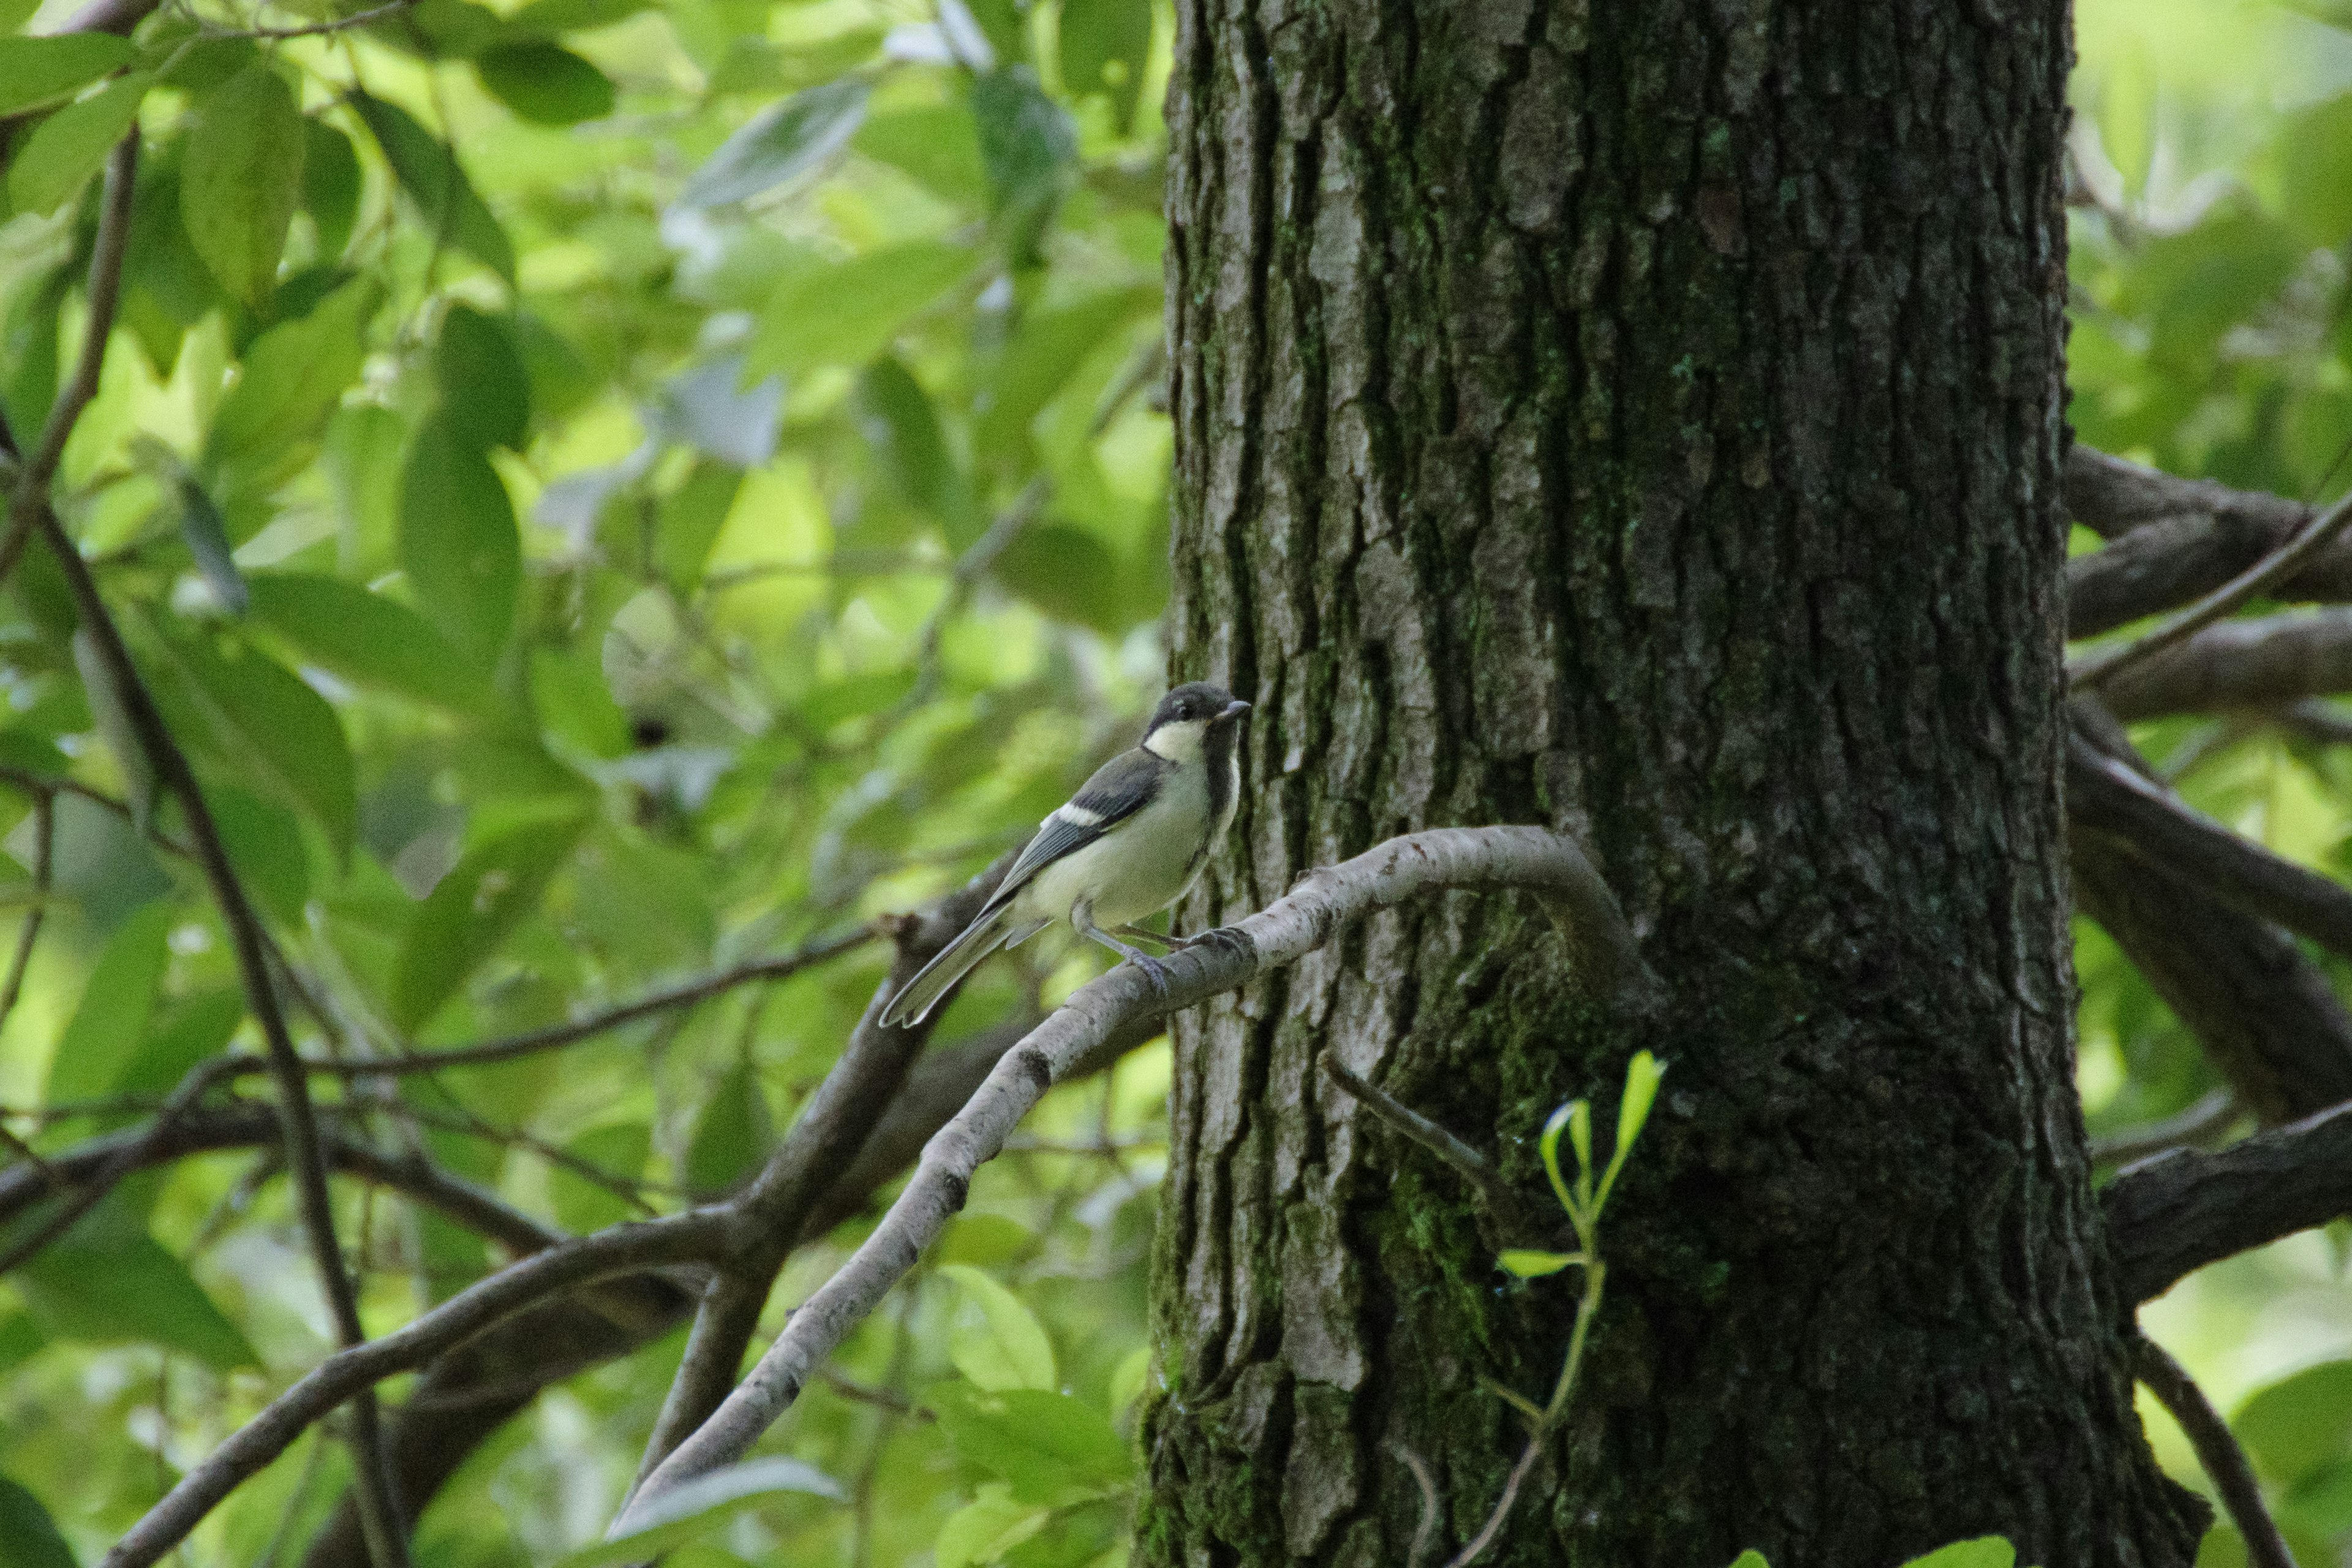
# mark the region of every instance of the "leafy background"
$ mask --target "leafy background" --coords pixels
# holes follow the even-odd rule
[[[232,856],[334,1031],[302,1019],[306,1049],[379,1052],[506,1036],[915,905],[1011,846],[1132,728],[1160,681],[1169,435],[1159,392],[1163,89],[1173,19],[1162,0],[993,0],[941,13],[910,0],[436,0],[336,11],[178,0],[128,39],[47,38],[72,7],[0,0],[0,114],[16,114],[0,236],[0,405],[21,437],[37,429],[79,344],[100,162],[134,117],[146,134],[121,321],[100,394],[65,452],[64,513],[218,809]],[[2176,471],[2315,498],[2352,479],[2352,8],[2186,0],[2082,0],[2074,241],[2074,417],[2085,440]],[[985,1169],[950,1237],[765,1445],[821,1474],[756,1495],[671,1562],[1074,1565],[1120,1558],[1167,1068],[1162,1047],[1052,1097],[1014,1154]],[[0,1561],[89,1562],[191,1463],[333,1346],[286,1184],[253,1151],[195,1157],[131,1183],[0,1290]],[[43,1152],[125,1125],[227,1042],[254,1046],[224,934],[185,863],[142,837],[153,782],[126,772],[79,673],[61,578],[36,552],[0,616],[0,903],[42,931],[0,1035],[0,1119]],[[556,1226],[582,1230],[719,1191],[748,1171],[830,1063],[883,972],[877,945],[772,987],[739,989],[562,1050],[332,1101],[332,1120],[431,1157]],[[2236,1420],[2307,1563],[2352,1550],[2352,1309],[2340,1237],[2306,1236],[2194,1276],[2144,1315]],[[551,1563],[598,1539],[679,1354],[677,1338],[565,1382],[469,1461],[420,1522],[421,1563]],[[2158,754],[2194,745],[2189,798],[2299,860],[2345,871],[2352,779],[2344,753],[2173,722],[2141,736]],[[2217,1086],[2198,1048],[2098,933],[2083,931],[2084,1094],[2095,1135],[2179,1111]],[[371,1332],[387,1331],[493,1266],[493,1248],[446,1221],[352,1183],[337,1188]],[[310,1437],[228,1502],[186,1550],[192,1564],[291,1563],[349,1477],[341,1445]],[[1043,944],[985,972],[940,1030],[951,1041],[1065,994],[1094,961]],[[795,1258],[773,1300],[796,1300],[862,1233],[858,1220]],[[2167,1465],[2201,1485],[2185,1441],[2148,1406]],[[2202,1561],[2242,1560],[2221,1529]]]

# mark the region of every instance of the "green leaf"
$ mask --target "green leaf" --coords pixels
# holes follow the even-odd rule
[[[1052,1345],[1037,1318],[1008,1289],[978,1268],[963,1264],[948,1264],[939,1272],[957,1284],[962,1293],[950,1331],[950,1353],[954,1364],[975,1386],[992,1393],[1018,1389],[1052,1391],[1058,1385]]]
[[[134,1057],[114,1080],[113,1093],[164,1096],[179,1085],[190,1069],[226,1048],[245,1015],[245,1000],[241,990],[226,986],[193,999],[151,1025]]]
[[[508,30],[519,35],[551,35],[595,29],[620,22],[650,8],[650,0],[531,0],[507,18]]]
[[[37,1325],[49,1339],[100,1343],[150,1342],[187,1354],[222,1372],[261,1364],[251,1345],[198,1284],[184,1264],[148,1236],[139,1215],[118,1192],[26,1263],[13,1278]]]
[[[559,1559],[555,1568],[601,1568],[604,1564],[646,1560],[697,1538],[743,1511],[773,1498],[789,1494],[814,1495],[836,1502],[844,1500],[843,1489],[830,1477],[795,1459],[772,1457],[750,1460],[698,1477],[629,1513],[628,1532]]]
[[[860,153],[900,170],[929,191],[950,202],[978,209],[986,205],[991,190],[981,157],[977,129],[968,104],[951,103],[903,109],[871,117],[858,132],[854,145]]]
[[[485,669],[496,664],[512,632],[521,579],[521,545],[517,521],[505,486],[481,450],[452,430],[445,417],[435,417],[417,432],[403,468],[398,550],[415,599],[449,641]]]
[[[538,124],[566,126],[603,118],[612,112],[615,100],[614,85],[601,70],[579,55],[541,37],[491,46],[476,56],[473,63],[484,88],[522,119]]]
[[[291,810],[226,782],[207,788],[207,797],[229,857],[255,898],[273,917],[299,927],[303,921],[310,887],[310,862],[299,821]]]
[[[1761,1552],[1752,1548],[1742,1552],[1740,1556],[1730,1564],[1728,1568],[1769,1568],[1768,1562]]]
[[[439,1010],[504,938],[536,906],[547,883],[579,836],[581,822],[570,818],[529,824],[469,850],[414,911],[394,962],[388,1005],[394,1026],[412,1033]]]
[[[1093,352],[1113,333],[1160,305],[1160,290],[1146,286],[1101,291],[1062,307],[1036,312],[1026,321],[991,374],[975,435],[975,451],[1015,452],[1024,447],[1030,425]]]
[[[2156,144],[2158,81],[2147,49],[2136,38],[2106,64],[2096,110],[2101,145],[2123,179],[2126,198],[2136,198],[2144,191]]]
[[[1131,1453],[1100,1410],[1070,1395],[1039,1389],[1013,1389],[993,1393],[962,1383],[948,1383],[927,1391],[924,1402],[937,1413],[942,1432],[963,1458],[1005,1479],[1017,1500],[1033,1503],[1059,1503],[1108,1490],[1130,1479],[1135,1466]]]
[[[1122,133],[1131,127],[1141,91],[1152,36],[1151,0],[1064,0],[1059,17],[1060,71],[1065,90],[1074,98],[1098,91],[1108,93],[1114,105],[1114,124]]]
[[[128,64],[139,52],[127,39],[102,33],[84,31],[34,37],[0,38],[0,114],[16,114],[54,101]]]
[[[250,591],[235,562],[225,520],[205,488],[192,476],[183,472],[176,476],[173,487],[179,500],[180,531],[203,577],[220,604],[233,614],[242,615],[250,607]]]
[[[496,272],[511,286],[515,279],[515,258],[510,240],[468,180],[453,150],[398,106],[355,90],[347,99],[384,153],[399,183],[417,206],[427,233],[439,237]]]
[[[942,1524],[934,1545],[935,1568],[971,1568],[1001,1561],[1007,1552],[1037,1535],[1054,1515],[1045,1506],[1015,1501],[1004,1488],[992,1486],[981,1498],[952,1513]]]
[[[315,117],[304,121],[305,152],[302,163],[302,205],[310,214],[317,231],[319,253],[323,260],[339,258],[348,245],[356,220],[362,183],[362,170],[350,139],[341,131]]]
[[[970,251],[936,242],[921,241],[886,247],[832,266],[808,268],[788,277],[770,299],[745,358],[751,375],[779,371],[791,374],[825,364],[858,365],[873,358],[889,344],[908,320],[970,271],[974,258]]]
[[[250,305],[265,299],[274,288],[290,220],[301,198],[307,132],[293,94],[274,69],[257,63],[204,100],[183,157],[180,189],[183,221],[194,247],[226,290]]]
[[[929,396],[897,357],[885,354],[869,364],[858,379],[853,408],[860,431],[881,469],[906,501],[927,511],[941,523],[951,548],[961,549],[982,531],[969,480],[950,448]]]
[[[308,659],[342,678],[466,716],[486,716],[499,711],[501,701],[493,685],[424,618],[403,603],[335,578],[312,574],[265,573],[248,578],[253,616],[290,640]]]
[[[558,1222],[570,1232],[583,1235],[636,1216],[636,1211],[615,1193],[562,1165],[550,1166],[550,1191]],[[602,1171],[625,1181],[642,1177],[651,1144],[651,1128],[642,1121],[599,1127],[578,1136],[564,1146],[567,1152]]]
[[[2281,212],[2312,243],[2333,247],[2352,234],[2352,93],[2344,93],[2306,108],[2288,117],[2280,131],[2278,143],[2282,194]]]
[[[1497,1257],[1501,1267],[1517,1277],[1524,1279],[1543,1278],[1582,1261],[1582,1253],[1505,1248]]]
[[[688,591],[700,579],[709,554],[742,487],[742,470],[732,465],[707,458],[699,460],[682,484],[661,502],[657,520],[656,563],[673,584]]]
[[[2352,1453],[2352,1360],[2337,1360],[2311,1366],[2256,1391],[2241,1406],[2230,1425],[2257,1468],[2278,1481],[2293,1484]]]
[[[526,441],[530,410],[530,382],[509,324],[459,302],[445,314],[435,347],[434,374],[443,399],[443,417],[452,434],[483,447],[502,447],[520,451]]]
[[[937,1262],[987,1268],[1009,1263],[1033,1251],[1038,1239],[1026,1226],[1005,1215],[986,1213],[964,1213],[950,1224],[933,1251]]]
[[[992,192],[992,211],[1014,267],[1034,266],[1041,258],[1038,243],[1074,176],[1077,148],[1076,133],[1066,112],[1045,94],[1027,64],[1016,64],[972,78],[969,91],[983,168]]]
[[[143,833],[151,821],[158,794],[158,780],[145,750],[139,742],[108,664],[98,650],[95,638],[86,626],[77,626],[71,635],[71,653],[93,721],[124,779],[134,826]]]
[[[194,636],[168,639],[174,664],[186,679],[184,695],[207,725],[219,765],[252,782],[265,795],[308,816],[324,830],[338,857],[348,854],[356,831],[357,791],[353,762],[339,719],[331,704],[307,683],[263,653],[237,642],[217,647],[205,637]]]
[[[1021,597],[1056,618],[1088,626],[1116,637],[1150,617],[1150,607],[1131,598],[1126,591],[1129,579],[1118,557],[1091,531],[1054,523],[1033,523],[1014,534],[990,565],[991,574]]]
[[[1542,1131],[1539,1144],[1540,1156],[1549,1179],[1562,1208],[1572,1216],[1579,1213],[1579,1206],[1570,1185],[1565,1178],[1559,1158],[1559,1145],[1562,1133],[1569,1127],[1573,1107],[1583,1102],[1572,1101],[1557,1108],[1548,1120]]]
[[[865,116],[869,87],[862,77],[847,77],[808,89],[761,112],[728,139],[689,179],[677,199],[679,207],[703,209],[740,202],[804,177],[826,164],[846,144]]]
[[[1902,1568],[2014,1568],[2015,1549],[2005,1538],[1984,1537],[1949,1544],[1904,1564]]]
[[[77,1559],[39,1500],[26,1487],[5,1475],[0,1475],[0,1563],[14,1568],[78,1568]]]
[[[740,1059],[720,1080],[698,1116],[686,1155],[685,1173],[688,1187],[698,1194],[723,1194],[756,1169],[773,1142],[773,1125],[767,1101],[750,1059]]]
[[[270,328],[247,347],[238,379],[215,413],[206,448],[207,465],[218,468],[277,455],[315,433],[358,375],[366,350],[365,328],[382,297],[375,282],[361,278],[342,286],[299,319]]]
[[[7,175],[10,202],[21,212],[48,213],[76,197],[131,126],[152,79],[141,74],[122,77],[93,96],[54,110],[36,127],[16,152]]]
[[[45,1102],[52,1105],[97,1099],[115,1092],[125,1068],[138,1053],[168,961],[167,938],[177,914],[169,901],[158,900],[142,908],[115,929],[92,969],[79,1004],[58,1041],[44,1092]]]

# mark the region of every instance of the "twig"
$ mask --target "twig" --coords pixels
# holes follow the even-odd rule
[[[2074,690],[2091,690],[2125,674],[2230,614],[2273,584],[2284,580],[2352,523],[2352,495],[2347,496],[2319,513],[2283,546],[2259,560],[2231,580],[2130,644],[2070,662],[2069,683]]]
[[[928,1424],[937,1422],[936,1412],[915,1404],[899,1394],[859,1383],[828,1367],[820,1373],[829,1389],[845,1399],[884,1410],[893,1415]]]
[[[2233,1090],[2222,1088],[2212,1090],[2181,1110],[2161,1120],[2092,1141],[2089,1151],[2094,1164],[2128,1163],[2185,1145],[2192,1145],[2222,1132],[2246,1113]]]
[[[88,318],[73,375],[56,398],[31,454],[21,460],[11,495],[5,534],[0,534],[0,580],[11,574],[49,500],[49,489],[77,421],[97,392],[116,312],[131,223],[140,135],[135,122],[107,161],[100,216],[86,285]]]
[[[415,0],[389,0],[389,2],[335,20],[286,28],[226,29],[205,32],[208,38],[278,41],[333,34],[362,26],[407,10]]]
[[[1422,1510],[1407,1556],[1406,1568],[1421,1568],[1433,1542],[1442,1511],[1441,1495],[1430,1468],[1416,1452],[1401,1441],[1392,1441],[1390,1446],[1411,1472],[1422,1494]]]
[[[56,1190],[63,1184],[54,1167],[39,1152],[0,1121],[0,1143],[5,1145],[37,1172],[47,1190]]]
[[[2134,1374],[2174,1417],[2185,1433],[2243,1542],[2251,1568],[2296,1568],[2295,1561],[2268,1511],[2248,1458],[2222,1417],[2183,1368],[2147,1335],[2135,1332],[2131,1347]]]
[[[36,838],[36,857],[33,870],[34,897],[22,925],[5,981],[0,983],[0,1026],[5,1026],[18,1002],[26,972],[41,931],[52,887],[55,830],[54,795],[40,791],[33,795]]]
[[[272,1462],[307,1428],[383,1379],[415,1368],[541,1301],[582,1285],[663,1266],[707,1260],[725,1249],[731,1215],[721,1207],[612,1227],[538,1253],[458,1293],[396,1331],[331,1355],[295,1384],[194,1468],[106,1554],[101,1568],[147,1568],[183,1540],[235,1487]]]
[[[1193,1005],[1299,959],[1370,911],[1443,888],[1528,889],[1564,922],[1598,890],[1610,905],[1602,931],[1580,931],[1588,948],[1633,947],[1621,913],[1573,839],[1529,826],[1433,830],[1399,837],[1339,866],[1314,872],[1269,909],[1165,959],[1164,993],[1134,965],[1122,965],[1087,984],[1001,1060],[971,1100],[926,1147],[921,1162],[884,1219],[837,1273],[800,1306],[752,1372],[715,1413],[648,1476],[613,1529],[632,1529],[649,1500],[737,1458],[790,1406],[817,1366],[905,1274],[961,1207],[976,1167],[994,1156],[1027,1110],[1124,1023]]]
[[[1321,1067],[1337,1085],[1402,1136],[1436,1155],[1476,1189],[1489,1212],[1509,1234],[1513,1245],[1549,1245],[1563,1228],[1558,1222],[1537,1218],[1537,1211],[1505,1180],[1493,1163],[1440,1124],[1411,1109],[1351,1070],[1328,1047],[1318,1057]]]

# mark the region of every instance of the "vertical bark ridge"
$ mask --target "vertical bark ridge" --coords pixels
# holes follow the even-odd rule
[[[2065,874],[2058,805],[2063,228],[2056,196],[2069,34],[2060,2],[1759,0],[1181,0],[1171,108],[1169,300],[1177,448],[1175,662],[1256,700],[1237,831],[1185,917],[1192,927],[1277,896],[1298,871],[1424,825],[1540,820],[1587,836],[1675,996],[1640,1036],[1578,997],[1563,948],[1531,909],[1459,898],[1386,916],[1264,989],[1181,1026],[1155,1301],[1166,1388],[1146,1427],[1153,1488],[1139,1549],[1150,1563],[1401,1563],[1420,1506],[1400,1445],[1433,1467],[1455,1542],[1476,1529],[1523,1436],[1482,1375],[1541,1397],[1566,1343],[1567,1289],[1502,1282],[1467,1192],[1325,1087],[1310,1064],[1325,1046],[1538,1183],[1533,1134],[1559,1100],[1591,1092],[1606,1115],[1626,1055],[1644,1045],[1673,1059],[1667,1092],[1610,1227],[1613,1296],[1572,1421],[1492,1561],[1717,1566],[1753,1544],[1780,1563],[1874,1568],[1949,1538],[2001,1531],[2045,1567],[2185,1563],[2194,1532],[2140,1438],[2098,1246],[2072,1077]]]

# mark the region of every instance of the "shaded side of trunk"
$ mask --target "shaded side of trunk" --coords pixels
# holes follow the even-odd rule
[[[2072,1086],[2065,859],[2059,807],[2063,224],[2056,196],[2069,34],[2063,0],[1890,3],[1181,0],[1171,113],[1178,668],[1255,700],[1243,814],[1186,929],[1278,896],[1298,871],[1423,825],[1533,820],[1586,835],[1674,997],[1640,1032],[1580,1001],[1561,945],[1531,906],[1460,897],[1396,915],[1181,1030],[1155,1300],[1165,1391],[1148,1419],[1143,1562],[1404,1563],[1421,1506],[1408,1453],[1434,1475],[1449,1554],[1492,1508],[1523,1429],[1482,1376],[1541,1400],[1563,1354],[1573,1276],[1510,1286],[1494,1270],[1492,1230],[1452,1175],[1367,1121],[1312,1068],[1324,1047],[1539,1185],[1533,1136],[1559,1100],[1593,1093],[1605,1127],[1626,1056],[1644,1045],[1672,1060],[1666,1092],[1608,1227],[1612,1294],[1572,1416],[1489,1562],[1717,1567],[1752,1545],[1786,1568],[1878,1568],[1947,1540],[1999,1531],[2045,1568],[2188,1563],[2193,1521],[2151,1461],[2133,1412]]]

